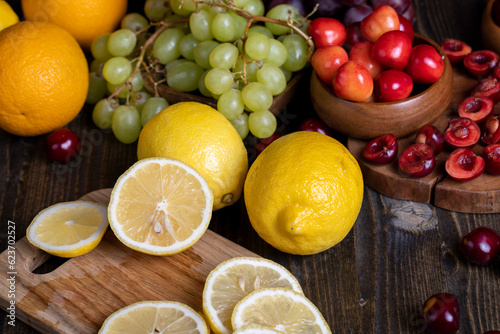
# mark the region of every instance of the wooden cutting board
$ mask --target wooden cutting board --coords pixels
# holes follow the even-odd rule
[[[500,213],[500,176],[495,176],[485,172],[479,177],[473,180],[465,182],[456,181],[448,177],[444,165],[450,152],[445,150],[436,157],[436,167],[428,176],[421,178],[412,178],[402,174],[398,169],[397,161],[386,165],[376,165],[368,162],[362,157],[362,152],[368,141],[350,138],[349,137],[347,147],[356,158],[360,164],[366,184],[382,194],[395,199],[408,200],[426,203],[432,203],[436,206],[448,210],[467,213]],[[453,75],[453,90],[452,99],[448,108],[444,113],[434,124],[439,129],[443,132],[448,127],[448,119],[458,117],[458,106],[465,97],[469,96],[473,87],[479,82],[462,68],[455,68]],[[398,138],[398,156],[409,145],[413,143],[415,134],[403,138]],[[477,154],[481,155],[484,148],[480,143],[473,147]],[[500,105],[498,102],[495,106],[495,113],[500,115]]]
[[[143,254],[132,250],[123,245],[109,229],[99,246],[87,254],[70,259],[51,272],[44,274],[34,274],[33,270],[49,258],[48,254],[31,245],[25,237],[15,243],[15,268],[9,268],[9,255],[7,250],[0,254],[0,296],[1,307],[6,311],[11,302],[9,295],[11,287],[10,277],[15,277],[15,318],[22,321],[43,333],[60,333],[71,334],[97,333],[105,319],[116,310],[137,301],[152,300],[169,300],[182,302],[201,312],[202,308],[202,293],[205,279],[211,270],[222,261],[239,256],[257,256],[256,254],[208,230],[198,242],[187,250],[174,256],[160,257]],[[82,199],[102,203],[108,205],[111,189],[103,189],[85,195]]]

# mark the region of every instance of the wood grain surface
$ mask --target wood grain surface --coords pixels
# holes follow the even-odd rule
[[[271,259],[285,266],[297,277],[307,295],[319,308],[334,333],[424,333],[425,326],[419,316],[423,302],[434,293],[447,292],[457,295],[461,310],[460,333],[480,334],[493,329],[500,330],[500,261],[485,268],[469,264],[460,257],[457,248],[459,240],[473,228],[484,225],[500,230],[500,214],[465,214],[438,208],[432,205],[389,198],[366,186],[362,207],[354,228],[341,243],[327,251],[313,256],[295,256],[281,253],[264,242],[254,231],[249,223],[243,200],[214,213],[209,229],[263,257]],[[126,145],[119,143],[110,132],[103,132],[94,126],[91,119],[92,106],[85,106],[80,114],[68,127],[79,134],[83,142],[81,156],[67,165],[47,162],[43,149],[46,136],[23,138],[0,132],[0,249],[6,250],[9,242],[8,225],[15,226],[15,241],[24,238],[27,226],[39,211],[55,203],[76,199],[92,191],[112,187],[119,176],[136,161],[136,144]],[[476,49],[481,49],[480,18],[488,0],[414,0],[417,13],[416,30],[438,41],[451,37],[462,39]],[[308,94],[307,79],[287,108],[278,117],[281,132],[294,131],[302,120],[314,115]],[[35,334],[40,332],[16,318],[15,327],[9,325],[8,313],[1,311],[0,332],[7,334]],[[62,263],[56,257],[37,267],[35,274],[48,273]],[[20,1],[9,0],[15,9],[20,13]],[[250,160],[255,159],[255,151],[248,149]],[[16,302],[23,297],[14,293]],[[24,265],[17,257],[18,266]],[[339,140],[345,142],[345,138],[339,135]]]

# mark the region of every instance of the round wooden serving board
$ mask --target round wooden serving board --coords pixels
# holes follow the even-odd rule
[[[412,178],[405,175],[398,170],[397,160],[387,165],[375,165],[368,162],[362,156],[363,149],[369,141],[349,138],[347,144],[348,148],[358,161],[362,170],[366,185],[386,196],[396,199],[407,200],[433,204],[437,207],[453,211],[468,213],[500,213],[500,176],[495,176],[486,172],[476,179],[465,182],[456,181],[448,177],[444,167],[445,162],[450,152],[445,150],[436,157],[436,166],[432,173],[423,178]],[[469,96],[472,89],[479,81],[468,74],[464,68],[460,67],[453,70],[453,94],[449,107],[437,121],[432,124],[442,131],[446,129],[450,118],[458,117],[457,110],[460,103],[465,97]],[[415,133],[405,138],[398,138],[399,150],[398,155],[409,145],[413,143]],[[482,154],[484,146],[478,144],[474,149],[478,154]],[[496,104],[495,113],[500,114],[500,104]]]

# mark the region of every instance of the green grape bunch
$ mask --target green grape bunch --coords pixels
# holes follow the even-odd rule
[[[307,66],[314,50],[314,44],[306,32],[308,19],[301,16],[293,6],[284,4],[275,7],[266,13],[263,0],[146,0],[143,14],[129,13],[122,19],[120,29],[99,37],[93,41],[91,48],[93,59],[90,67],[87,103],[95,104],[92,117],[95,124],[102,129],[111,129],[117,139],[124,143],[134,143],[138,138],[141,130],[148,120],[169,105],[168,101],[158,93],[157,85],[165,85],[177,91],[201,95],[216,101],[217,110],[230,121],[243,139],[250,133],[257,138],[267,138],[276,131],[277,122],[270,110],[274,97],[284,92],[293,74]],[[152,80],[154,89],[146,90],[145,80]]]

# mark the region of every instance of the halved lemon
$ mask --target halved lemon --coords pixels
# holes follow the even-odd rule
[[[245,326],[233,332],[233,334],[283,334],[285,333],[270,328],[259,326],[249,325],[251,326]]]
[[[280,287],[292,289],[302,294],[301,286],[295,277],[285,268],[279,264],[270,260],[254,257],[235,257],[219,264],[215,269],[211,271],[206,280],[203,293],[203,310],[212,329],[216,333],[232,333],[231,316],[235,305],[246,296],[255,290],[267,287]]]
[[[118,310],[107,318],[100,329],[99,333],[106,334],[149,334],[153,333],[172,334],[209,334],[209,329],[203,317],[189,306],[182,303],[170,301],[144,301],[135,303]]]
[[[123,174],[118,179],[112,191],[108,208],[108,213],[110,225],[116,236],[126,245],[135,250],[149,254],[158,255],[169,255],[179,253],[190,247],[202,237],[208,227],[212,215],[213,197],[205,179],[192,168],[181,161],[163,158],[150,158],[138,161]]]
[[[289,289],[279,288],[264,288],[253,292],[244,298],[235,306],[231,320],[233,328],[238,329],[250,325],[258,325],[267,327],[287,333],[308,334],[318,334],[331,333],[330,329],[323,317],[321,313],[313,303],[302,294]]]
[[[51,254],[62,257],[75,257],[89,252],[97,246],[101,240],[108,226],[107,211],[106,206],[96,203],[85,201],[72,201],[55,204],[39,212],[28,227],[26,235],[30,243],[39,248]]]

